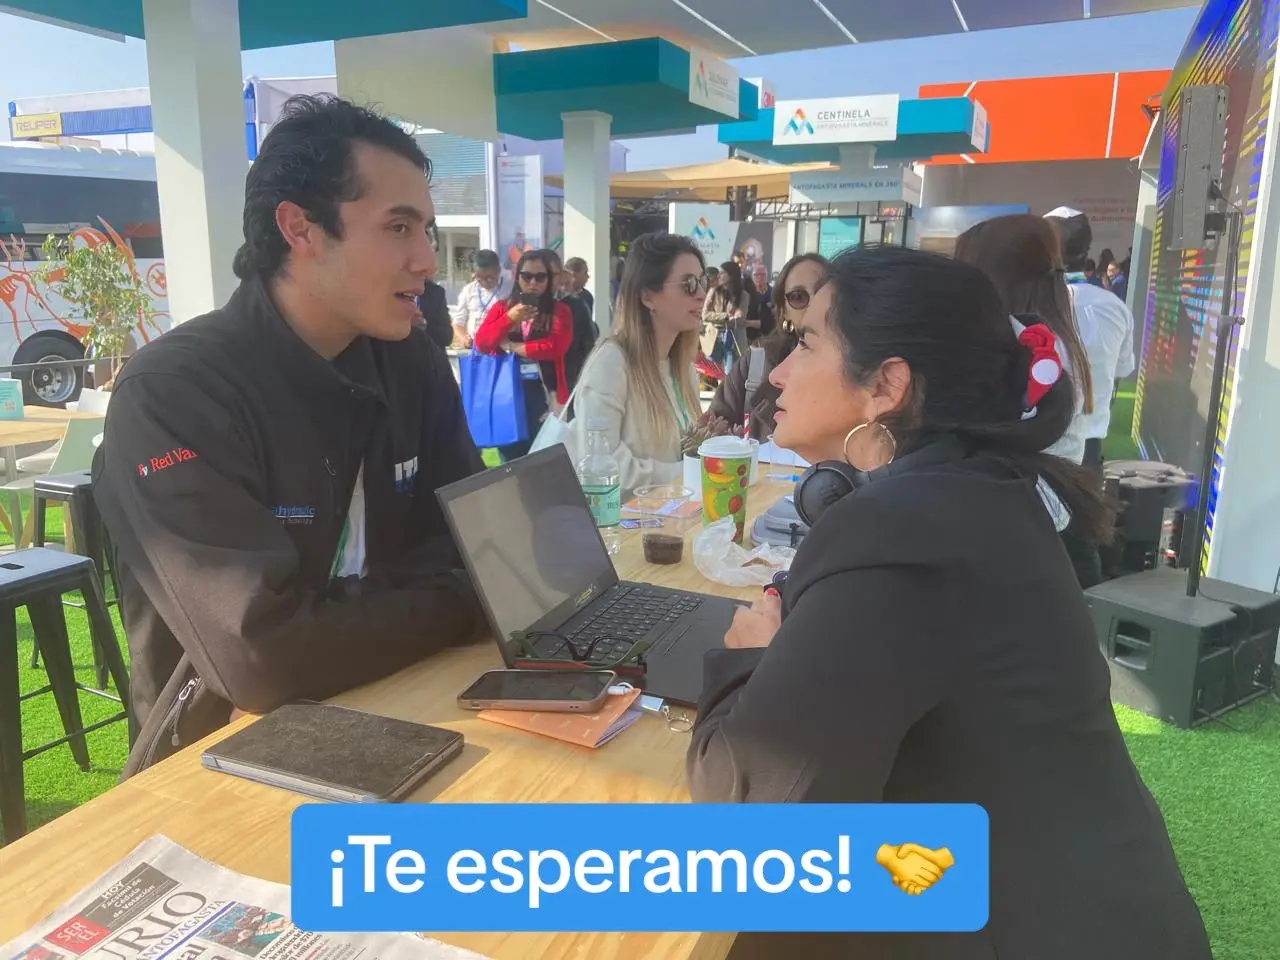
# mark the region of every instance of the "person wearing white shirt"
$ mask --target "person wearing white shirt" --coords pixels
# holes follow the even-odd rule
[[[1059,240],[1053,228],[1041,218],[1018,213],[981,222],[965,232],[957,241],[955,259],[976,266],[989,276],[1000,293],[1016,333],[1020,334],[1032,317],[1041,319],[1054,334],[1057,352],[1074,388],[1074,415],[1062,436],[1045,451],[1081,466],[1086,457],[1087,436],[1095,411],[1095,386],[1093,382],[1093,366],[1077,324],[1065,275]],[[1071,515],[1049,486],[1041,482],[1040,493],[1068,552],[1083,589],[1102,581],[1101,560],[1097,547],[1069,530]]]
[[[1134,345],[1134,317],[1125,303],[1108,290],[1089,284],[1084,269],[1092,239],[1090,224],[1086,215],[1068,207],[1059,207],[1045,216],[1055,229],[1061,242],[1068,286],[1078,327],[1089,361],[1092,383],[1092,410],[1083,415],[1082,429],[1086,444],[1083,464],[1100,473],[1102,466],[1102,443],[1109,431],[1112,404],[1117,381],[1133,374],[1136,368]]]
[[[510,278],[503,275],[497,253],[490,250],[481,250],[476,253],[473,277],[460,291],[456,305],[450,309],[456,342],[469,348],[480,325],[493,305],[504,301],[510,293]]]

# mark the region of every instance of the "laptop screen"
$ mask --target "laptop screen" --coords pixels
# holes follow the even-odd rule
[[[500,643],[507,649],[513,630],[553,629],[617,580],[565,447],[557,445],[441,489],[440,499]]]

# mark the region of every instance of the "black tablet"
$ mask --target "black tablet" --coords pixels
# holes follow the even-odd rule
[[[372,803],[395,802],[405,797],[460,753],[465,742],[462,733],[323,703],[304,702],[284,705],[203,752],[202,763],[206,768],[295,792],[312,798],[337,802]]]

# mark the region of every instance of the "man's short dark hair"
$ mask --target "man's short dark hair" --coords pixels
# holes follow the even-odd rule
[[[565,265],[568,270],[572,272],[587,271],[587,264],[584,258],[578,257],[573,257],[566,261]]]
[[[306,211],[308,218],[334,237],[341,237],[339,204],[359,199],[364,188],[356,174],[353,144],[359,142],[392,151],[422,169],[429,179],[431,163],[410,134],[390,119],[331,94],[292,96],[283,106],[280,118],[267,134],[247,176],[243,219],[244,243],[235,255],[233,270],[242,281],[254,275],[270,277],[278,273],[290,251],[274,220],[280,202],[293,202]]]
[[[474,259],[474,266],[475,270],[485,270],[500,268],[500,260],[498,254],[493,250],[483,249],[476,252]]]

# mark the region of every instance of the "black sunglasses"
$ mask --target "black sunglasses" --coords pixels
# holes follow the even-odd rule
[[[787,305],[796,310],[803,310],[807,308],[811,299],[811,295],[809,291],[801,286],[790,290],[785,293],[784,298]]]
[[[682,288],[686,294],[693,296],[700,293],[704,293],[709,289],[710,281],[704,276],[696,276],[690,275],[674,283]]]
[[[527,283],[537,283],[544,282],[548,279],[549,274],[545,272],[535,272],[521,271],[518,278]]]
[[[643,655],[649,645],[640,639],[635,641],[609,636],[597,636],[584,646],[580,646],[563,634],[555,631],[532,631],[516,635],[526,657],[550,660],[563,660],[597,669],[615,669],[627,663],[644,663]],[[543,653],[536,641],[541,639],[549,639],[555,642],[549,651]]]

